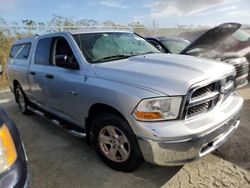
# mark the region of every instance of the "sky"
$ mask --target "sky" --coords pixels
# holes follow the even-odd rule
[[[147,26],[153,25],[153,19],[158,27],[173,27],[177,25],[202,25],[213,26],[225,22],[239,22],[245,24],[250,24],[250,0],[98,0],[38,0],[0,0],[0,17],[4,19],[8,22],[22,22],[20,20],[31,19],[37,22],[47,22],[52,19],[53,15],[58,15],[68,17],[72,17],[75,19],[93,19],[102,22],[108,20],[110,20],[116,23],[125,24],[135,21],[139,21]]]

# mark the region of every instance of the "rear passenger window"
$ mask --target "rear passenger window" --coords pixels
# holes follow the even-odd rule
[[[14,45],[12,48],[9,56],[11,57],[9,58],[18,59],[28,59],[30,51],[31,45],[30,43],[24,43],[26,44],[22,44]]]
[[[52,38],[46,38],[44,39],[40,39],[38,42],[38,43],[35,54],[35,64],[44,65],[49,65],[50,63],[50,59],[51,53],[50,55],[51,49]]]

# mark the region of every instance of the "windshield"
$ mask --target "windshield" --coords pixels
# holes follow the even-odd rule
[[[137,55],[140,55],[150,53],[160,53],[156,48],[142,38],[137,35],[133,33],[119,32],[108,32],[104,33],[95,33],[81,34],[73,35],[84,55],[90,63],[97,63],[126,58]]]
[[[161,40],[161,41],[163,44],[171,53],[178,54],[186,48],[186,47],[191,43],[185,40],[171,39],[168,40],[164,39],[165,40]]]

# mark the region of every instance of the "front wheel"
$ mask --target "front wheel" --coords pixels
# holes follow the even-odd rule
[[[20,110],[23,114],[29,114],[30,112],[28,108],[28,100],[25,95],[20,86],[16,86],[18,87],[15,90],[15,98]]]
[[[139,146],[137,142],[136,137],[133,132],[128,123],[122,118],[118,116],[109,114],[101,114],[95,119],[92,125],[91,134],[91,140],[94,147],[101,160],[109,166],[114,169],[120,171],[129,172],[134,170],[140,165],[142,161],[142,157]]]

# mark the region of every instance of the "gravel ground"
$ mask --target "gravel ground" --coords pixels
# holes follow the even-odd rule
[[[215,152],[206,156],[200,160],[193,162],[181,167],[158,167],[145,163],[140,166],[139,169],[132,173],[125,173],[117,172],[105,166],[98,158],[91,147],[86,144],[84,139],[77,138],[69,134],[47,121],[35,115],[25,116],[20,113],[13,99],[12,93],[8,92],[0,92],[0,104],[14,120],[21,133],[26,149],[29,161],[30,188],[55,188],[106,187],[142,187],[144,188],[161,187],[229,187],[250,188],[250,114],[250,84],[247,87],[237,92],[244,97],[245,102],[241,118],[241,125],[234,135],[221,147]]]

